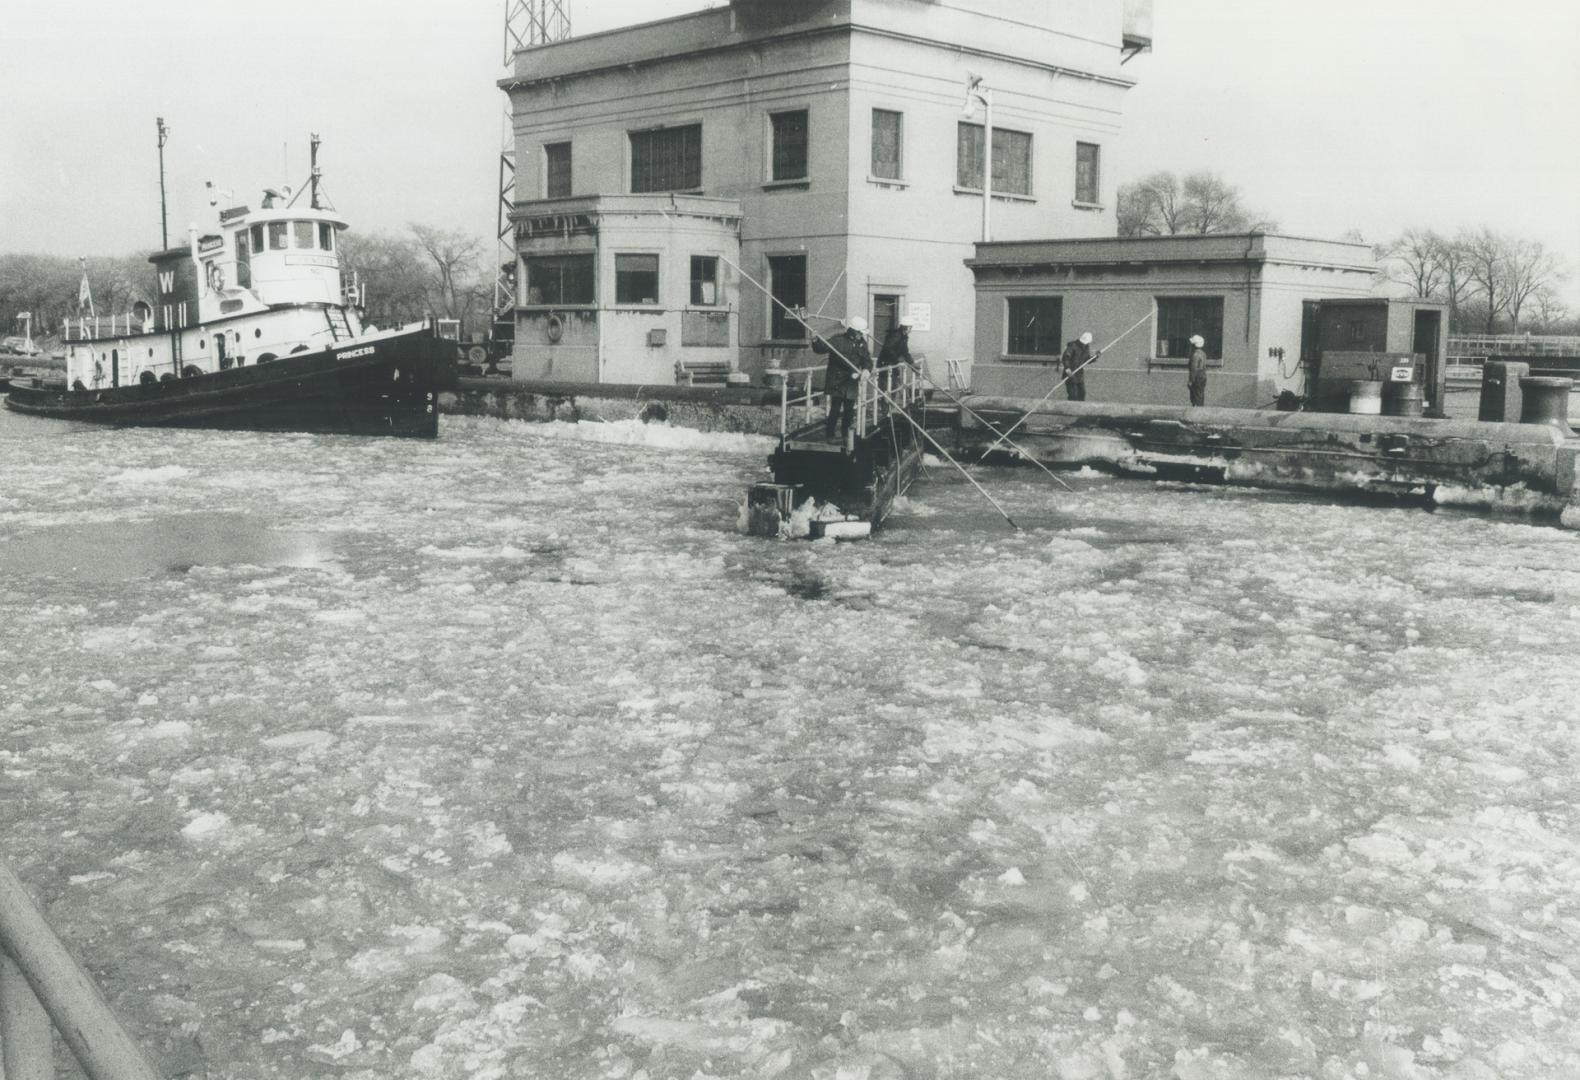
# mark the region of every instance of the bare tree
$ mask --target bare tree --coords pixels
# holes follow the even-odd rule
[[[1540,287],[1532,294],[1531,301],[1535,311],[1537,324],[1545,332],[1552,332],[1555,325],[1564,321],[1568,314],[1568,306],[1559,294],[1554,283],[1547,283]]]
[[[414,223],[409,227],[419,247],[432,264],[434,309],[447,318],[465,319],[477,305],[480,291],[480,260],[484,245],[479,237],[457,230],[445,230]]]
[[[1376,255],[1386,271],[1388,279],[1411,290],[1411,296],[1423,298],[1439,298],[1447,277],[1443,254],[1446,241],[1433,230],[1412,227],[1406,229],[1399,237],[1376,248]]]
[[[1158,171],[1132,184],[1121,185],[1119,192],[1119,233],[1124,236],[1206,234],[1272,230],[1277,227],[1275,221],[1244,208],[1238,189],[1216,174],[1205,171],[1194,172],[1181,177],[1169,171]]]
[[[1506,298],[1505,307],[1510,317],[1514,332],[1520,332],[1521,315],[1540,292],[1550,289],[1565,276],[1558,258],[1553,252],[1548,251],[1540,241],[1511,239],[1506,241],[1504,294]]]
[[[1465,259],[1466,276],[1484,303],[1484,333],[1493,334],[1497,316],[1504,311],[1507,305],[1505,290],[1507,278],[1507,246],[1503,237],[1486,227],[1463,235],[1461,243]]]

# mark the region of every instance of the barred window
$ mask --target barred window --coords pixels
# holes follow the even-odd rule
[[[594,255],[586,254],[529,257],[525,259],[528,305],[589,305],[595,302],[594,275]]]
[[[1099,203],[1100,185],[1100,146],[1077,141],[1076,151],[1075,201],[1094,204]]]
[[[903,113],[874,108],[872,116],[871,174],[875,178],[899,180],[903,177]]]
[[[1222,359],[1223,297],[1158,297],[1156,301],[1158,334],[1157,358],[1188,359],[1193,348],[1188,339],[1193,335],[1201,335],[1205,341],[1204,351],[1209,359]]]
[[[617,254],[615,256],[615,303],[622,304],[656,305],[658,301],[659,269],[659,256],[655,254]]]
[[[631,163],[631,192],[638,193],[693,190],[702,187],[701,152],[701,123],[687,126],[630,133]]]
[[[770,337],[775,340],[803,340],[807,334],[801,322],[784,312],[784,306],[793,309],[805,306],[807,301],[807,261],[805,255],[774,256],[768,259],[770,295],[779,303],[771,303]]]
[[[995,127],[993,131],[992,189],[994,193],[1031,195],[1031,134]],[[957,153],[957,186],[975,190],[982,189],[984,148],[983,125],[961,121],[958,128]]]
[[[1008,318],[1006,354],[1014,356],[1059,356],[1062,350],[1062,297],[1013,297],[1008,300]]]
[[[545,173],[545,198],[564,198],[572,195],[572,145],[569,141],[544,145]]]
[[[805,109],[771,114],[772,148],[771,180],[776,181],[803,180],[808,177],[808,113]]]

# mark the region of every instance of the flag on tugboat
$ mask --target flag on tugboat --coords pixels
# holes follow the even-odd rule
[[[85,264],[85,259],[79,259],[79,263],[82,268],[82,275],[79,287],[78,303],[79,315],[85,312],[89,315],[96,315],[91,294],[91,290]]]

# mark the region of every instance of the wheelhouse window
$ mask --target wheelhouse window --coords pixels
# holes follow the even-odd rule
[[[236,282],[239,287],[251,288],[250,263],[250,249],[248,233],[247,229],[238,229],[234,235],[236,254]]]
[[[702,187],[701,162],[701,123],[679,127],[629,133],[631,156],[631,192],[640,193],[693,190]]]
[[[298,221],[293,223],[294,239],[294,247],[306,250],[312,250],[315,246],[315,223],[308,221]]]
[[[994,194],[1031,195],[1031,134],[995,127],[993,133],[992,189]],[[961,122],[958,127],[957,154],[957,187],[980,191],[983,185],[984,127],[979,124]]]
[[[1094,204],[1099,203],[1100,183],[1100,146],[1077,141],[1076,149],[1075,202]]]
[[[718,257],[693,255],[690,259],[690,303],[695,306],[713,306],[719,304],[718,287],[718,273],[719,261]]]
[[[1209,359],[1222,359],[1223,297],[1158,297],[1156,301],[1158,334],[1157,357],[1161,359],[1188,359],[1192,350],[1189,337],[1199,334],[1205,340],[1204,351]]]
[[[285,250],[288,246],[288,222],[271,222],[267,224],[269,245],[269,250]]]
[[[256,224],[251,227],[251,239],[250,250],[256,253],[262,253],[265,249],[265,232],[263,224]]]
[[[572,145],[569,141],[544,145],[545,176],[544,189],[546,198],[561,198],[570,197],[572,193]]]
[[[1008,299],[1008,315],[1005,354],[1013,356],[1042,357],[1056,357],[1062,352],[1062,297],[1013,297]]]
[[[616,304],[653,305],[658,304],[659,268],[659,256],[655,254],[615,254],[615,300]]]
[[[875,108],[872,112],[871,174],[874,178],[900,180],[903,176],[903,113]]]
[[[770,114],[772,144],[771,157],[771,180],[775,182],[805,180],[809,174],[808,168],[809,126],[807,109]]]
[[[331,252],[335,251],[335,227],[327,223],[318,223],[318,232],[319,246],[323,251]]]
[[[524,259],[527,288],[526,304],[531,305],[561,306],[572,305],[592,305],[595,301],[595,281],[594,255],[578,255],[531,256]]]
[[[804,340],[806,332],[802,323],[785,312],[784,308],[804,308],[807,301],[807,261],[805,255],[772,256],[768,259],[770,296],[778,303],[771,303],[770,326],[770,337],[775,340]]]

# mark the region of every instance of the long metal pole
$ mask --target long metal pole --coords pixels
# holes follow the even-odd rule
[[[926,429],[913,418],[874,382],[873,390],[891,405],[892,410],[905,418],[938,452],[943,458],[956,468],[1001,515],[1011,527],[1019,531],[1020,526],[965,468],[948,453]],[[753,285],[777,306],[809,332],[816,336],[820,336],[800,314],[787,306],[737,264],[723,256],[719,256],[722,262],[731,267],[744,279]],[[863,373],[846,357],[835,348],[833,352],[839,356],[859,379]]]
[[[166,198],[165,170],[163,151],[168,135],[168,130],[162,118],[158,117],[156,121],[158,144],[159,176],[161,199],[161,251],[168,250],[168,220]]]
[[[915,367],[919,380],[940,393],[957,407],[987,428],[991,429],[992,425],[971,408],[965,401],[931,379],[919,365]],[[1048,476],[1067,490],[1074,491],[1070,485],[1027,451],[1012,441],[1005,439],[1011,449],[1044,471]],[[812,315],[807,317],[838,321],[828,316]],[[876,344],[876,338],[868,333],[868,338]]]
[[[993,135],[991,90],[983,86],[979,95],[984,107],[984,157],[982,239],[984,243],[992,240],[991,226],[992,173],[993,163]]]
[[[1013,425],[999,436],[983,453],[977,461],[978,465],[1003,442],[1008,441],[1008,436],[1030,417],[1033,413],[1073,376],[1129,334],[1152,318],[1153,314],[1149,313],[1093,355],[1085,362],[1059,380]]]

